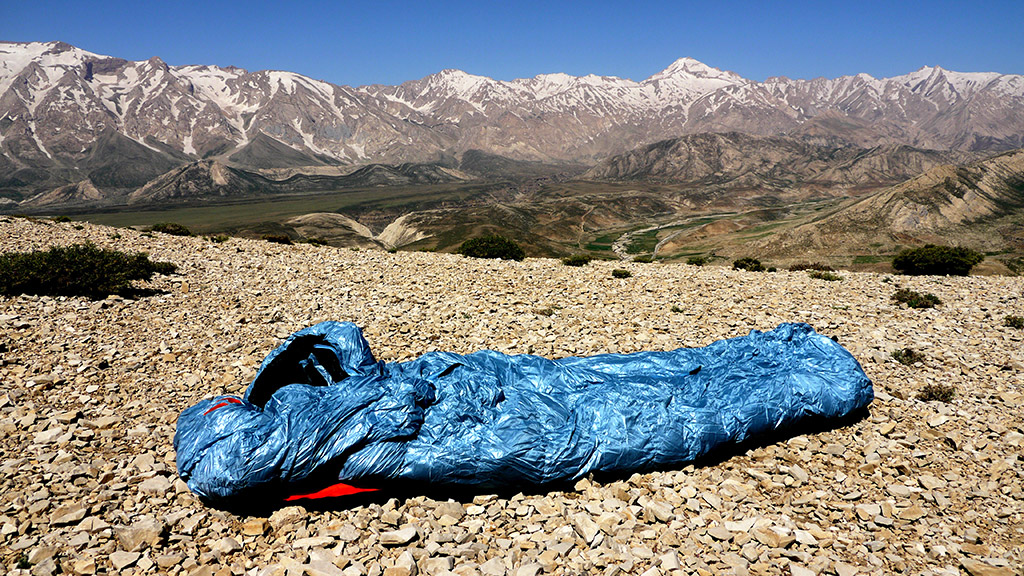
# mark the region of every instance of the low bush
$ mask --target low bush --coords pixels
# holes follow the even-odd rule
[[[683,308],[677,305],[672,305],[670,309],[671,312],[676,313],[680,313],[685,312]]]
[[[262,237],[262,239],[268,242],[281,244],[284,245],[292,245],[293,243],[292,239],[288,236],[283,234],[267,234]]]
[[[521,246],[513,240],[499,235],[488,235],[467,240],[461,244],[457,252],[468,257],[498,259],[521,261],[525,258],[525,253]]]
[[[918,399],[924,401],[940,401],[946,403],[952,401],[956,394],[956,390],[955,386],[946,384],[927,384],[920,389],[917,395]]]
[[[638,263],[652,263],[654,259],[653,256],[647,255],[638,255],[633,258],[633,262]]]
[[[834,272],[835,268],[823,263],[818,262],[814,263],[798,263],[790,266],[788,270],[792,272],[809,270]]]
[[[8,253],[0,255],[0,293],[7,295],[29,294],[52,296],[83,296],[93,298],[102,298],[112,294],[126,294],[132,291],[131,281],[136,280],[148,280],[155,274],[171,274],[178,268],[172,263],[151,261],[146,253],[131,253],[99,248],[90,243],[63,247],[53,247],[48,250],[23,253]]]
[[[224,234],[221,234],[210,237],[209,240],[216,243],[222,243],[227,241],[231,238],[227,235]]]
[[[710,257],[703,255],[696,255],[688,258],[686,263],[689,265],[702,266],[710,262]]]
[[[1020,275],[1024,275],[1024,257],[1016,257],[1005,261],[1005,264],[1010,271],[1015,274]]]
[[[750,257],[746,257],[735,260],[733,263],[733,269],[750,271],[753,272],[763,272],[767,270],[765,266],[757,259]]]
[[[891,357],[900,363],[908,366],[924,360],[926,356],[908,347],[891,352]]]
[[[580,267],[584,266],[590,263],[593,260],[590,256],[582,254],[577,254],[562,258],[562,264],[567,266]]]
[[[965,276],[969,274],[970,270],[984,259],[984,255],[980,253],[964,247],[953,247],[933,245],[927,245],[923,247],[903,250],[897,254],[892,263],[894,269],[904,274],[911,275],[950,275]]]
[[[71,218],[67,216],[61,215],[62,216],[57,216],[53,218],[53,222],[62,223],[71,222]]]
[[[813,279],[818,279],[828,281],[842,281],[843,277],[830,271],[824,271],[816,269],[810,269],[808,272],[808,276]]]
[[[319,247],[326,246],[330,244],[324,239],[314,237],[312,238],[308,238],[301,241],[303,243]],[[394,253],[392,248],[389,252]]]
[[[614,269],[612,272],[612,277],[622,279],[631,277],[632,273],[628,270],[624,269]]]
[[[178,236],[192,236],[190,229],[183,225],[171,222],[154,224],[150,229],[151,232],[156,232]]]
[[[1012,315],[1009,315],[1004,318],[1004,324],[1005,326],[1017,329],[1024,329],[1024,317]]]
[[[909,307],[922,309],[927,308],[932,308],[941,305],[941,300],[933,294],[929,293],[921,293],[908,289],[899,289],[891,297],[894,301],[905,304]]]

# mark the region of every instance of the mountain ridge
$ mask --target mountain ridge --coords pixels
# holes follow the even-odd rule
[[[977,154],[967,152],[926,150],[893,144],[868,148],[826,146],[780,136],[758,136],[735,132],[693,134],[653,143],[607,159],[582,175],[583,179],[614,181],[647,181],[677,184],[705,192],[748,187],[789,192],[817,188],[834,197],[854,194],[858,188],[877,188],[902,182],[938,165],[977,160]]]
[[[824,253],[839,245],[875,246],[878,251],[891,250],[904,244],[937,243],[960,243],[984,250],[1024,250],[1024,222],[1020,218],[1024,205],[1024,150],[1014,150],[975,162],[959,165],[948,164],[936,166],[909,180],[867,196],[817,220],[803,224],[760,242],[758,248],[768,254],[795,252]]]
[[[306,156],[337,164],[428,162],[476,150],[524,161],[594,163],[640,145],[690,133],[739,131],[762,136],[791,135],[826,140],[865,147],[883,144],[905,144],[922,148],[999,151],[1024,146],[1024,76],[993,73],[960,73],[929,66],[898,77],[876,79],[864,73],[832,79],[790,80],[778,76],[759,83],[684,57],[641,82],[611,76],[548,74],[504,82],[451,69],[394,86],[370,85],[355,87],[332,84],[290,72],[197,65],[171,66],[157,57],[135,62],[90,52],[61,43],[0,43],[0,154],[0,192],[18,197],[82,180],[76,173],[89,165],[81,152],[108,129],[155,151],[181,155],[191,161],[230,157],[264,134]],[[833,120],[813,122],[822,115]]]

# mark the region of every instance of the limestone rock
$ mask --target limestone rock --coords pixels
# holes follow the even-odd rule
[[[161,521],[149,515],[138,519],[133,524],[115,529],[117,539],[125,550],[132,552],[141,550],[147,546],[153,546],[159,543],[163,536],[167,526]]]
[[[141,555],[135,552],[129,552],[121,550],[116,550],[109,555],[109,559],[112,566],[115,570],[122,570],[138,561]]]
[[[410,526],[397,530],[380,533],[380,540],[381,544],[389,546],[398,546],[408,544],[417,538],[418,533],[415,527]]]

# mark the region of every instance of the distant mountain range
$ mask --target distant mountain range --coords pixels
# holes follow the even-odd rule
[[[134,192],[162,174],[200,160],[213,160],[230,167],[257,170],[414,163],[458,168],[469,150],[499,167],[498,157],[521,162],[507,166],[517,172],[531,163],[593,165],[642,145],[690,134],[724,131],[785,138],[833,148],[853,145],[862,148],[902,146],[948,150],[997,152],[1024,146],[1024,76],[993,73],[959,73],[931,66],[894,78],[876,79],[864,74],[833,79],[752,81],[685,57],[642,82],[607,76],[544,75],[505,82],[450,69],[396,86],[339,86],[292,73],[194,65],[169,66],[158,58],[136,62],[94,54],[62,42],[0,44],[0,195],[15,200],[74,184],[73,195],[95,195],[91,188]]]

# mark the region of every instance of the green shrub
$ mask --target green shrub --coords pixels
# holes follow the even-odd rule
[[[593,260],[590,256],[582,254],[576,254],[561,259],[563,265],[577,267],[581,267],[588,264]]]
[[[1005,326],[1017,329],[1024,329],[1024,317],[1012,315],[1009,315],[1004,318],[1004,324]]]
[[[653,256],[647,255],[639,255],[634,257],[632,261],[636,263],[652,263],[654,259]]]
[[[908,289],[899,289],[891,297],[894,301],[905,304],[911,308],[932,308],[941,304],[940,299],[933,294],[929,293],[921,293]]]
[[[892,358],[898,362],[905,365],[912,365],[918,362],[923,362],[926,356],[908,347],[897,350],[891,353]]]
[[[750,271],[753,272],[762,272],[766,271],[766,267],[757,259],[750,257],[746,257],[735,260],[733,263],[733,269]]]
[[[672,305],[670,309],[671,312],[676,313],[681,313],[685,310],[677,305]]]
[[[824,271],[816,269],[810,269],[808,272],[808,276],[813,279],[818,279],[828,281],[842,281],[843,277],[830,271]]]
[[[984,259],[984,255],[964,247],[954,247],[931,245],[927,245],[920,248],[906,249],[899,252],[893,261],[893,268],[904,274],[913,275],[950,275],[965,276],[969,274],[970,270]]]
[[[227,235],[224,234],[221,234],[210,237],[209,240],[216,243],[222,243],[227,241],[231,238]]]
[[[177,270],[173,263],[151,261],[146,253],[128,253],[106,249],[101,249],[90,243],[63,247],[53,247],[48,250],[23,253],[7,253],[0,255],[0,293],[7,295],[29,294],[53,296],[83,296],[93,298],[103,298],[110,294],[121,294],[130,293],[132,280],[149,280],[154,273],[169,274]]]
[[[614,269],[612,272],[612,277],[622,279],[631,277],[632,273],[628,270],[624,269]]]
[[[688,258],[686,263],[689,265],[702,266],[710,262],[710,257],[705,255],[696,255]]]
[[[292,239],[288,236],[283,234],[267,234],[262,237],[262,239],[268,242],[281,244],[286,245],[292,245],[293,243]]]
[[[71,218],[67,216],[61,215],[62,216],[57,216],[53,218],[53,222],[62,223],[71,222]]]
[[[151,261],[153,274],[169,275],[175,273],[178,268],[176,264],[164,261]]]
[[[301,241],[303,243],[319,247],[326,246],[330,244],[324,239],[314,237],[312,238],[308,238]],[[389,250],[389,252],[393,253],[392,250]]]
[[[520,261],[525,258],[525,253],[521,246],[513,240],[497,235],[488,235],[467,240],[460,245],[457,253],[468,257],[513,260]]]
[[[924,401],[940,401],[946,403],[952,401],[956,394],[956,390],[955,386],[946,384],[927,384],[920,389],[917,395],[918,399]]]
[[[192,236],[192,232],[185,226],[177,223],[169,222],[159,223],[153,225],[150,229],[151,232],[158,232],[171,235],[180,236]]]
[[[835,272],[835,268],[823,263],[818,262],[814,263],[808,263],[807,262],[794,264],[787,269],[792,272],[809,270]]]
[[[1005,264],[1010,271],[1015,274],[1020,275],[1024,274],[1024,257],[1016,257],[1006,261]]]

